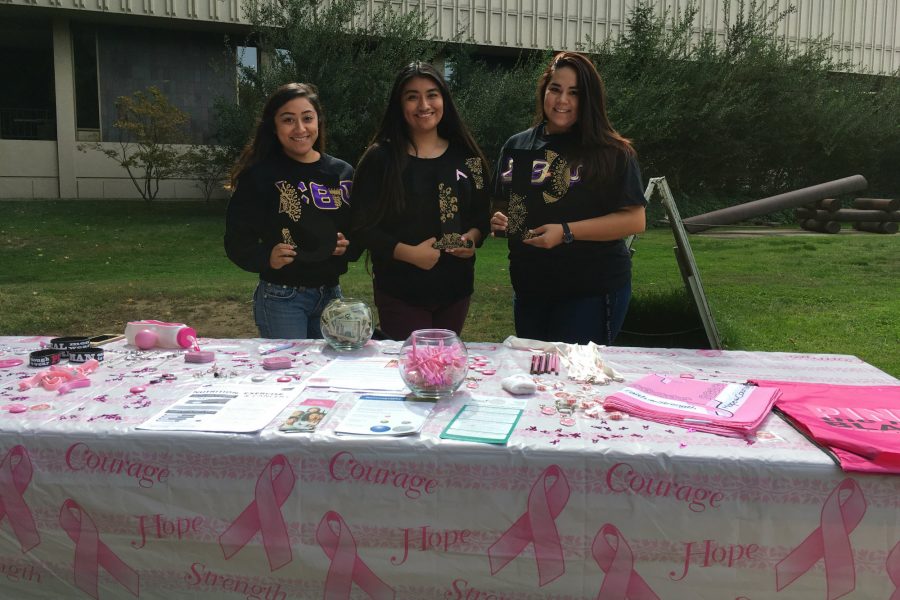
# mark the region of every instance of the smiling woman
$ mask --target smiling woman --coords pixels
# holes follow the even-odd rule
[[[583,55],[566,51],[556,55],[537,82],[537,125],[508,139],[502,150],[494,190],[505,206],[491,217],[491,227],[495,234],[508,237],[511,281],[515,292],[513,303],[516,335],[526,338],[584,344],[590,341],[604,345],[612,344],[621,328],[631,296],[631,258],[622,238],[645,230],[645,199],[633,145],[613,128],[607,115],[605,87],[594,65]]]
[[[475,248],[480,247],[488,231],[489,199],[485,182],[489,179],[486,160],[457,111],[444,78],[430,64],[414,62],[397,74],[380,128],[360,162],[354,182],[354,230],[351,239],[369,249],[374,270],[374,296],[383,333],[401,341],[416,329],[450,329],[459,334],[463,328],[474,288]]]
[[[268,99],[254,136],[241,155],[232,173],[231,183],[233,191],[226,218],[225,248],[229,258],[242,269],[260,274],[254,298],[254,316],[261,338],[321,338],[320,316],[327,303],[342,294],[337,279],[347,271],[346,253],[348,242],[344,235],[350,224],[350,195],[353,171],[349,164],[324,153],[325,141],[324,112],[314,85],[297,83],[281,86]]]

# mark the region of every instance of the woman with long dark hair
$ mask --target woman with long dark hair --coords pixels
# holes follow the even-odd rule
[[[573,343],[611,344],[622,326],[631,295],[631,258],[622,238],[645,230],[645,200],[636,155],[631,143],[614,129],[607,115],[606,94],[600,75],[589,59],[578,53],[562,52],[555,55],[539,79],[537,87],[537,115],[533,127],[510,138],[502,149],[494,187],[506,207],[492,215],[491,227],[495,235],[507,235],[517,337]]]
[[[344,235],[350,224],[350,198],[353,170],[349,164],[325,153],[325,117],[315,85],[292,82],[280,87],[268,98],[254,134],[237,161],[231,173],[232,196],[228,205],[224,243],[227,256],[242,269],[259,274],[259,283],[254,294],[254,316],[261,338],[322,338],[319,320],[324,306],[332,299],[340,296],[339,276],[347,271],[346,251],[349,243]]]
[[[458,114],[443,76],[429,63],[413,62],[401,70],[396,77],[380,127],[358,165],[354,182],[354,241],[369,249],[374,273],[374,297],[382,330],[389,338],[403,340],[414,330],[428,328],[450,329],[460,334],[465,321],[474,284],[475,251],[489,232],[490,209],[487,161]]]

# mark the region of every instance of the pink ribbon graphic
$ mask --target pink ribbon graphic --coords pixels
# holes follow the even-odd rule
[[[255,499],[250,503],[218,539],[226,559],[230,559],[256,535],[257,531],[261,531],[264,548],[272,572],[292,561],[292,553],[286,524],[281,511],[281,507],[290,495],[296,482],[296,477],[286,457],[282,455],[277,455],[272,458],[259,475],[255,488]]]
[[[539,577],[539,586],[545,586],[565,573],[565,565],[563,551],[555,520],[567,504],[570,494],[570,488],[561,467],[551,464],[536,480],[529,493],[526,512],[488,548],[488,553],[492,575],[496,574],[533,542]]]
[[[317,528],[316,535],[317,542],[331,561],[325,581],[324,600],[347,600],[350,596],[353,581],[373,600],[393,600],[396,596],[395,591],[380,579],[359,557],[356,542],[347,524],[337,512],[328,511],[323,517]]]
[[[75,585],[93,598],[98,599],[98,581],[99,567],[101,566],[123,586],[135,596],[139,598],[139,575],[116,555],[100,539],[96,525],[87,513],[72,499],[67,499],[62,505],[59,517],[59,524],[75,544],[74,573]]]
[[[866,502],[861,489],[855,481],[849,478],[837,485],[826,500],[822,508],[819,527],[807,536],[805,540],[776,565],[776,588],[779,592],[806,572],[822,558],[824,559],[827,587],[827,600],[835,600],[855,590],[855,568],[849,535],[857,526],[866,512]],[[844,500],[840,498],[845,491]]]
[[[8,514],[10,525],[21,547],[23,553],[27,553],[41,542],[33,516],[23,497],[24,492],[29,485],[33,474],[33,466],[24,446],[18,445],[10,449],[0,464],[0,522]]]
[[[594,559],[606,575],[596,600],[658,600],[660,599],[634,569],[634,559],[632,550],[621,532],[614,525],[606,523],[602,526],[592,542],[591,553]],[[615,545],[610,544],[609,536],[615,541]]]
[[[886,570],[889,577],[895,588],[889,600],[900,600],[900,542],[898,542],[889,553],[886,562]]]

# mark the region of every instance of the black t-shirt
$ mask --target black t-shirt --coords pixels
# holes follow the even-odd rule
[[[404,207],[401,214],[390,212],[377,222],[379,196],[391,156],[387,147],[377,146],[367,153],[359,164],[354,181],[354,227],[352,243],[362,245],[370,251],[377,289],[411,304],[424,305],[454,301],[473,294],[475,257],[464,259],[442,252],[437,264],[431,270],[424,270],[406,262],[393,259],[393,252],[398,243],[417,245],[431,237],[441,240],[445,236],[464,233],[473,228],[480,229],[483,238],[489,233],[490,203],[485,167],[480,159],[451,143],[445,153],[438,158],[426,159],[408,156],[401,176],[404,189]]]
[[[353,168],[346,162],[323,153],[315,163],[300,163],[279,152],[248,169],[239,177],[237,187],[229,202],[226,218],[225,247],[228,257],[242,269],[259,274],[261,279],[271,283],[295,286],[312,287],[337,285],[339,276],[347,271],[347,257],[333,255],[338,231],[346,235],[351,224],[350,195],[352,187]],[[294,262],[280,269],[270,269],[269,262],[272,247],[281,242],[295,245],[297,253]]]
[[[495,191],[504,204],[511,234],[508,240],[511,282],[517,295],[551,298],[597,296],[621,287],[630,281],[631,259],[623,240],[605,241],[587,241],[579,240],[547,249],[527,245],[514,235],[515,231],[523,232],[546,224],[578,221],[611,214],[625,207],[646,205],[637,160],[621,151],[616,154],[614,175],[600,180],[584,182],[580,166],[570,165],[566,159],[574,141],[570,134],[552,135],[544,133],[543,124],[512,136],[503,147],[495,176]]]

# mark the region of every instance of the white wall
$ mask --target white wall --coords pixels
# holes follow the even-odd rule
[[[57,159],[57,142],[47,141],[0,140],[0,199],[14,199],[60,198],[59,191]],[[141,198],[126,172],[118,163],[96,150],[79,151],[76,143],[72,148],[77,199],[91,199]],[[175,179],[161,182],[157,199],[203,199],[203,193],[193,180]],[[224,189],[218,188],[212,198],[223,198],[227,195]],[[117,149],[117,144],[107,143],[102,146]]]

